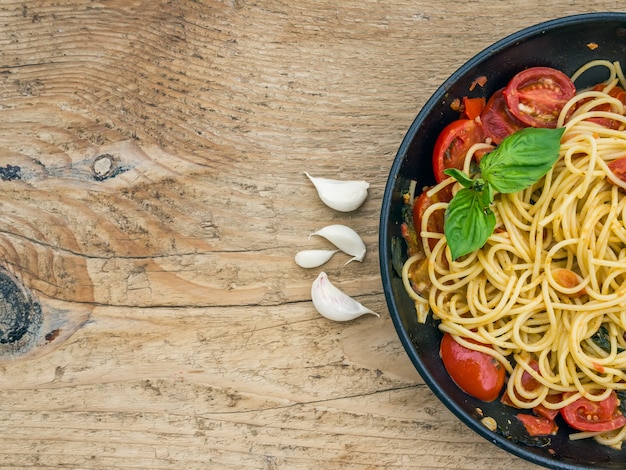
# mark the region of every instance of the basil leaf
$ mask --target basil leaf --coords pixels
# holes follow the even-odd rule
[[[484,156],[480,163],[482,178],[491,185],[494,190],[501,193],[514,193],[525,189],[535,183],[548,172],[558,159],[560,146],[560,139],[566,128],[553,129],[547,128],[525,128],[505,138],[496,149]]]
[[[484,184],[483,189],[484,187],[484,194],[485,206],[489,206],[494,200],[494,188],[489,184]]]
[[[607,352],[611,352],[611,347],[610,343],[609,332],[607,328],[602,324],[597,331],[591,336],[591,340],[600,348]],[[624,349],[620,347],[617,347],[617,353],[620,353],[624,351]]]
[[[457,180],[460,184],[466,188],[471,188],[474,184],[474,180],[467,175],[463,172],[455,168],[449,168],[444,170],[444,174],[452,177]]]
[[[403,239],[397,236],[393,236],[391,240],[391,256],[392,266],[398,276],[402,279],[402,269],[405,261],[403,257],[404,250],[404,246]]]
[[[453,259],[457,259],[482,247],[493,232],[496,224],[495,214],[489,208],[489,191],[463,188],[457,192],[446,210],[444,226],[444,231]]]

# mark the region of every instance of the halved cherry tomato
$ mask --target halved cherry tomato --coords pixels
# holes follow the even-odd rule
[[[503,387],[505,379],[505,369],[496,359],[485,353],[469,349],[459,344],[449,333],[445,333],[440,344],[440,354],[445,368],[452,379],[466,393],[474,397],[487,402],[495,400],[499,395]]]
[[[539,382],[532,375],[526,371],[524,371],[521,379],[521,383],[525,390],[530,391],[534,391],[539,386]],[[533,371],[539,372],[540,370],[539,365],[537,361],[532,359],[527,363]]]
[[[530,436],[553,435],[557,433],[558,427],[554,420],[548,419],[544,417],[531,415],[531,414],[520,413],[515,416],[522,422]]]
[[[484,135],[481,127],[476,121],[468,119],[458,119],[447,125],[439,135],[435,143],[433,154],[433,168],[436,181],[441,183],[447,176],[443,173],[445,169],[452,168],[462,169],[467,152],[472,145],[484,141]]]
[[[619,86],[616,86],[609,91],[609,95],[618,99],[624,104],[626,105],[626,90],[625,90]]]
[[[619,408],[619,401],[615,392],[612,392],[608,398],[600,402],[594,402],[583,397],[562,409],[561,413],[566,422],[573,428],[580,431],[605,432],[620,428],[626,425],[626,418]],[[569,396],[566,393],[564,397]]]
[[[588,121],[594,122],[605,127],[612,129],[619,129],[622,124],[620,121],[602,117],[597,117],[593,118],[589,118]],[[609,91],[609,95],[620,100],[620,101],[626,105],[626,92],[623,88],[616,86]],[[607,103],[593,108],[593,111],[611,111],[611,105]],[[595,91],[599,91],[604,90],[605,84],[601,83],[591,89]]]
[[[621,180],[626,182],[626,156],[614,160],[610,162],[607,166],[616,177]]]
[[[430,197],[427,195],[428,188],[426,188],[415,201],[413,207],[413,219],[416,233],[419,235],[421,232],[422,221],[424,213],[428,207],[437,202],[449,202],[452,196],[450,192],[445,190],[439,191]],[[444,208],[440,210],[436,211],[430,216],[426,227],[429,232],[440,233],[444,233],[444,217],[445,213]],[[436,239],[431,239],[429,243],[431,250],[433,249],[437,241]]]
[[[539,383],[531,374],[526,371],[523,371],[521,379],[521,384],[523,388],[527,391],[531,392],[535,390],[539,385]],[[507,389],[501,398],[502,403],[514,407],[518,407],[513,402],[510,397]],[[536,371],[539,371],[539,366],[536,360],[532,359],[528,363],[531,368]],[[520,401],[525,402],[530,401],[520,396],[515,397]]]
[[[541,416],[549,420],[554,420],[559,413],[559,409],[551,409],[540,404],[532,408],[533,413],[538,416]],[[521,382],[523,388],[528,391],[534,391],[540,384],[529,372],[524,371],[522,375]],[[512,401],[508,393],[507,389],[501,397],[501,403],[509,406],[518,408]],[[561,402],[561,394],[555,394],[546,396],[546,401],[553,403]],[[535,371],[539,372],[539,366],[536,360],[529,360],[529,366]],[[518,400],[525,402],[530,401],[518,396]]]
[[[494,144],[499,144],[506,137],[523,128],[528,126],[513,116],[510,112],[503,94],[503,88],[494,93],[488,101],[481,115],[480,120],[485,136],[491,138]]]
[[[481,114],[485,106],[486,102],[485,98],[481,97],[463,97],[463,115],[468,119],[473,120]]]
[[[413,208],[413,219],[416,231],[419,235],[421,231],[423,216],[425,212],[430,206],[438,201],[437,193],[433,194],[433,198],[428,196],[428,187],[426,190],[421,193],[414,203]],[[427,225],[428,231],[443,233],[443,212],[439,218],[438,211],[429,218]]]
[[[503,91],[509,110],[515,117],[529,126],[554,128],[559,114],[566,102],[574,96],[576,92],[575,86],[569,77],[560,71],[549,67],[532,67],[516,74]]]

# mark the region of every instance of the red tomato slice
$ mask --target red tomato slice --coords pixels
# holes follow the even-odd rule
[[[494,93],[488,101],[481,115],[480,120],[485,136],[491,138],[494,144],[499,144],[506,137],[527,126],[511,114],[508,108],[503,92],[503,88]]]
[[[533,67],[516,74],[504,90],[504,94],[509,110],[515,117],[529,126],[538,127],[555,128],[558,116],[566,102],[574,96],[576,92],[575,86],[568,76],[558,70],[547,67]]]
[[[463,391],[474,397],[487,402],[495,400],[499,395],[503,387],[505,379],[505,369],[498,361],[491,356],[482,352],[469,349],[457,343],[450,334],[446,333],[443,337],[440,346],[440,354],[445,368],[452,379]]]
[[[542,416],[547,419],[554,420],[559,413],[559,409],[554,409],[548,408],[540,404],[533,408],[533,413],[539,416]],[[560,393],[555,395],[548,395],[545,400],[552,403],[557,403],[562,400],[562,396]]]
[[[558,427],[554,420],[548,419],[544,417],[521,413],[515,415],[524,425],[527,431],[530,436],[554,435],[558,432]]]
[[[445,169],[450,168],[462,169],[466,154],[469,149],[473,144],[484,141],[484,135],[481,127],[476,121],[468,119],[458,119],[447,125],[439,135],[435,143],[433,154],[433,168],[436,181],[441,183],[447,176],[443,173]]]
[[[427,193],[429,188],[426,188],[415,201],[413,207],[413,220],[415,230],[419,236],[421,231],[422,221],[424,213],[428,207],[437,202],[449,202],[452,196],[450,192],[445,190],[439,191],[431,196],[430,198]],[[444,233],[444,218],[445,212],[443,209],[436,211],[430,216],[426,227],[429,232]],[[437,241],[436,239],[431,239],[429,243],[431,250],[433,249]]]
[[[604,432],[614,430],[622,427],[626,425],[626,418],[619,409],[619,401],[615,392],[612,392],[608,398],[600,402],[594,402],[582,397],[561,410],[561,414],[567,423],[573,428],[580,431]]]
[[[549,420],[554,420],[561,410],[557,409],[552,409],[548,408],[543,405],[539,404],[531,409],[534,415],[543,417]],[[506,389],[501,398],[501,403],[508,406],[515,408],[520,408],[512,402],[509,395]],[[561,401],[561,395],[548,396],[547,400],[551,402],[557,402]]]

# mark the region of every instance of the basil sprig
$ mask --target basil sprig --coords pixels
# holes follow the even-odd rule
[[[461,171],[453,168],[446,169],[444,173],[455,178],[463,187],[458,191],[450,202],[445,214],[444,231],[453,259],[457,259],[482,247],[493,232],[496,224],[496,217],[490,207],[494,200],[494,193],[512,193],[524,190],[544,176],[559,158],[560,140],[565,128],[554,129],[544,128],[525,128],[505,138],[500,145],[481,159],[479,164],[480,174],[473,179]]]

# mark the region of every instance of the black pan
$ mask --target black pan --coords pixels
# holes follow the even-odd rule
[[[465,96],[489,96],[502,87],[520,70],[533,66],[547,66],[556,68],[570,75],[583,64],[594,59],[620,60],[626,70],[626,13],[594,13],[560,18],[530,27],[501,40],[479,53],[449,77],[426,103],[413,122],[401,144],[392,166],[383,198],[380,222],[380,265],[383,284],[389,311],[400,339],[410,359],[423,379],[441,401],[461,420],[477,433],[502,449],[536,464],[555,469],[626,469],[626,449],[619,451],[599,445],[592,440],[568,441],[569,428],[562,422],[556,436],[529,442],[524,430],[514,417],[514,410],[496,401],[487,403],[474,399],[459,389],[451,380],[445,370],[438,353],[441,334],[432,321],[424,325],[418,323],[413,303],[405,292],[402,282],[392,267],[392,245],[402,246],[400,235],[402,192],[409,187],[410,180],[418,180],[418,188],[433,184],[431,157],[435,139],[445,125],[458,117],[458,113],[450,109],[451,100]],[[587,73],[575,84],[580,87],[590,86],[607,79],[599,69],[598,73]],[[495,418],[499,429],[494,433],[481,424],[481,414]],[[475,79],[483,75],[489,79],[484,87],[477,86],[469,93],[470,86]]]

